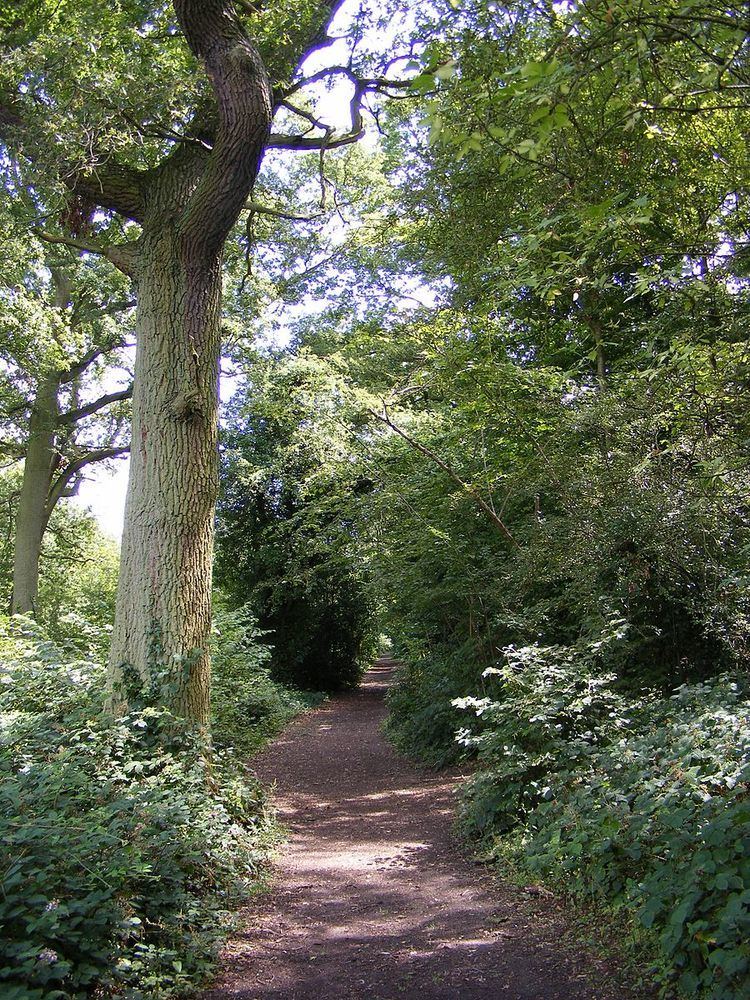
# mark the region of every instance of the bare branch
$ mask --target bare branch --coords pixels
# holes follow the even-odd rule
[[[394,80],[384,76],[376,77],[360,77],[350,66],[336,65],[337,66],[326,67],[298,81],[283,92],[279,103],[284,104],[290,96],[311,85],[336,76],[344,76],[356,87],[361,87],[365,90],[385,92],[389,89],[406,89],[413,83],[410,79]],[[431,69],[426,69],[423,73],[429,73]]]
[[[331,127],[320,120],[308,110],[297,106],[286,100],[282,100],[279,105],[285,108],[294,114],[302,118],[310,123],[312,127],[317,128],[323,131],[328,132],[332,131]]]
[[[306,133],[296,135],[272,134],[268,137],[267,148],[287,149],[300,151],[336,149],[356,142],[365,134],[362,113],[363,101],[366,94],[371,93],[389,94],[390,90],[409,88],[411,80],[392,80],[386,77],[361,78],[348,66],[334,66],[322,70],[300,81],[288,90],[279,102],[279,106],[285,106],[325,133],[321,136],[312,136]],[[336,75],[343,76],[351,82],[354,89],[349,108],[350,116],[350,130],[344,134],[336,136],[330,126],[317,120],[312,114],[288,103],[288,97],[308,85]]]
[[[411,447],[429,459],[440,468],[469,495],[480,509],[484,512],[506,540],[515,548],[520,548],[519,544],[501,519],[474,487],[464,481],[451,466],[432,451],[419,442],[412,438],[392,420],[384,403],[384,412],[381,414],[371,409],[367,411],[379,421],[386,425],[405,441]]]
[[[103,256],[108,256],[109,248],[90,240],[86,240],[71,236],[54,234],[40,230],[33,230],[34,235],[45,242],[55,244],[59,244],[63,245],[86,252],[97,254]]]
[[[315,221],[326,216],[329,213],[321,212],[311,215],[298,215],[289,213],[269,207],[253,201],[247,201],[243,208],[255,214],[261,214],[296,222],[308,222]]]
[[[352,73],[346,73],[354,83],[354,91],[350,104],[350,131],[340,136],[334,136],[331,128],[323,124],[317,126],[324,130],[324,136],[314,137],[303,135],[284,136],[271,134],[267,144],[269,148],[282,148],[298,150],[327,150],[337,148],[354,143],[360,139],[364,133],[364,127],[362,115],[362,101],[366,88],[363,82],[358,80]]]
[[[359,129],[334,138],[298,136],[277,134],[271,134],[267,143],[267,148],[286,149],[298,151],[321,150],[331,150],[355,143],[363,136],[365,130]]]
[[[112,393],[104,395],[84,406],[60,414],[57,421],[61,425],[73,424],[82,419],[99,411],[112,403],[130,399],[133,393],[133,387],[132,384],[125,389]]]
[[[57,503],[63,496],[70,495],[68,491],[71,483],[82,471],[88,465],[108,459],[122,456],[130,452],[130,445],[105,448],[86,453],[67,465],[54,482],[50,489],[46,507],[48,517]]]

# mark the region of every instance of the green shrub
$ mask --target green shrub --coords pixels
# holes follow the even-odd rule
[[[671,698],[627,698],[613,687],[613,677],[598,676],[592,671],[597,651],[589,644],[583,648],[508,650],[506,664],[497,670],[501,690],[492,698],[461,700],[461,706],[477,712],[479,725],[462,730],[458,738],[477,747],[483,767],[466,789],[461,818],[467,829],[488,839],[498,857],[508,858],[532,876],[551,880],[572,895],[626,911],[659,940],[664,978],[676,980],[682,994],[721,1000],[741,1000],[750,987],[750,700],[730,677],[679,688]]]
[[[437,649],[421,651],[415,648],[396,647],[395,654],[398,659],[403,659],[395,680],[387,695],[388,713],[385,730],[389,738],[401,752],[430,765],[439,767],[455,761],[465,754],[454,738],[456,730],[456,714],[452,703],[458,697],[481,682],[481,673],[468,643],[453,650]]]
[[[539,803],[553,796],[554,774],[585,766],[592,753],[628,728],[635,705],[615,690],[616,676],[600,673],[600,659],[622,640],[625,631],[621,622],[611,622],[610,631],[595,642],[583,641],[574,647],[552,646],[507,647],[503,665],[486,669],[483,674],[489,686],[499,685],[500,697],[466,697],[453,699],[454,707],[472,711],[477,721],[459,730],[455,741],[477,752],[480,762],[491,767],[489,772],[480,771],[473,780],[462,817],[468,827],[481,834],[485,829],[509,830],[524,820]]]
[[[127,996],[169,996],[207,970],[231,909],[257,878],[266,819],[262,792],[239,778],[226,759],[214,755],[209,765],[201,742],[165,712],[152,709],[119,720],[65,725],[38,718],[17,720],[4,727],[0,771],[0,833],[2,837],[3,896],[0,900],[0,977],[4,996],[79,997],[101,988],[124,989]]]
[[[43,628],[27,618],[0,620],[0,871],[4,872],[0,900],[0,994],[9,1000],[68,1000],[94,995],[166,998],[182,994],[205,977],[238,904],[257,885],[273,828],[262,792],[228,749],[207,748],[204,739],[162,709],[147,707],[115,721],[102,714],[103,667],[80,658],[80,645],[63,648],[51,641]],[[221,747],[228,747],[235,731],[248,747],[257,745],[266,733],[301,704],[267,680],[262,710],[249,717],[247,699],[268,651],[257,648],[250,623],[237,616],[227,624],[217,660],[220,680],[214,708]]]
[[[87,623],[80,623],[81,641],[77,646],[70,643],[63,645],[50,639],[47,629],[28,616],[0,616],[0,710],[7,712],[44,713],[49,716],[61,718],[75,711],[95,713],[100,710],[104,680],[104,667],[81,655],[80,644],[86,645],[83,636],[91,632],[97,634],[99,630]]]

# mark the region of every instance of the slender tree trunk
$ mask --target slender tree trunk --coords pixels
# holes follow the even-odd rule
[[[596,371],[598,386],[600,390],[606,389],[607,383],[607,361],[602,326],[599,320],[593,316],[590,315],[586,317],[586,322],[594,342]]]
[[[110,702],[116,712],[128,704],[134,684],[191,721],[206,725],[209,716],[211,592],[214,511],[218,484],[217,423],[221,277],[220,256],[202,260],[185,248],[176,226],[160,223],[144,233],[138,278],[137,344],[130,468],[115,624],[110,661]]]
[[[32,408],[21,490],[16,515],[13,584],[11,614],[36,614],[41,547],[48,520],[48,499],[56,461],[55,432],[58,413],[58,380],[54,375],[40,379]]]
[[[607,383],[607,375],[606,358],[603,341],[599,332],[596,342],[596,358],[597,378],[600,388],[605,388]]]

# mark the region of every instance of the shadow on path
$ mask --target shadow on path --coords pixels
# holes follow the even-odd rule
[[[243,913],[243,930],[224,950],[219,978],[202,1000],[281,1000],[394,1000],[398,998],[481,1000],[612,1000],[638,996],[617,984],[610,969],[585,954],[559,947],[565,912],[550,898],[532,899],[516,888],[495,886],[489,874],[462,857],[451,835],[457,773],[423,773],[392,751],[379,732],[385,715],[384,696],[395,669],[393,661],[379,660],[367,674],[361,687],[298,719],[256,762],[260,779],[276,784],[279,813],[290,830],[271,891]]]

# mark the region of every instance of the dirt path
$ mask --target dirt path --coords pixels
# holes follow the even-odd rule
[[[638,996],[619,985],[609,967],[560,943],[566,916],[553,900],[494,885],[488,873],[462,857],[451,835],[455,777],[422,773],[397,755],[378,732],[385,713],[383,696],[394,667],[380,660],[367,675],[363,687],[297,720],[256,762],[260,778],[277,784],[277,804],[291,834],[280,861],[272,891],[245,912],[243,932],[225,949],[220,976],[203,1000],[271,1000],[394,1000],[398,998],[481,1000],[606,1000]]]

